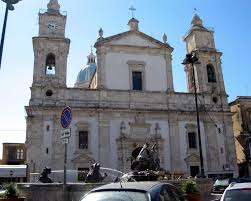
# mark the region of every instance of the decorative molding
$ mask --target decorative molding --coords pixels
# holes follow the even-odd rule
[[[135,65],[139,65],[144,66],[147,64],[143,61],[130,60],[126,62],[128,63],[127,64],[130,66]]]
[[[198,133],[196,132],[197,126],[195,124],[189,123],[185,125],[185,127],[188,133],[189,132],[193,132]]]
[[[199,155],[198,155],[194,153],[191,154],[184,159],[186,163],[192,163],[197,162],[195,163],[199,162],[198,163],[200,162],[200,158]]]

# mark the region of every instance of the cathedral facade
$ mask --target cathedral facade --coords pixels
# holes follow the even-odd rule
[[[196,14],[192,20],[191,27],[184,37],[188,54],[192,52],[199,58],[199,62],[194,64],[194,68],[189,64],[185,65],[187,80],[188,92],[175,92],[173,85],[172,62],[172,53],[173,49],[168,43],[165,34],[162,42],[140,31],[138,19],[133,18],[128,21],[129,30],[109,37],[104,37],[102,29],[99,30],[99,37],[95,44],[96,56],[92,53],[88,57],[88,66],[79,73],[75,86],[70,88],[66,86],[67,66],[67,60],[70,44],[70,40],[65,35],[66,15],[62,14],[57,0],[50,0],[47,11],[39,13],[39,33],[37,37],[33,37],[34,61],[33,80],[29,105],[25,107],[27,114],[27,130],[26,137],[28,173],[41,172],[45,165],[55,170],[62,170],[64,166],[64,146],[61,141],[61,131],[60,116],[64,107],[68,106],[72,109],[73,115],[71,126],[71,136],[69,140],[67,152],[67,170],[85,170],[95,162],[100,162],[101,166],[126,172],[130,170],[131,161],[136,158],[144,143],[156,144],[161,167],[170,172],[182,174],[186,176],[199,174],[200,166],[199,138],[197,128],[193,76],[195,76],[195,84],[198,95],[198,108],[200,117],[201,145],[204,165],[205,175],[211,177],[225,174],[237,176],[237,167],[231,114],[224,85],[221,63],[222,53],[215,49],[214,32],[203,26],[202,21]]]

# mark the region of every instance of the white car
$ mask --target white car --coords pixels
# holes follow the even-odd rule
[[[6,191],[2,185],[0,185],[0,194],[6,193],[4,192]]]
[[[226,189],[223,194],[220,200],[221,201],[251,201],[251,183],[231,183]]]

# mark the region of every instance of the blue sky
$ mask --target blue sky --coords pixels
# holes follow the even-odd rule
[[[127,9],[132,5],[136,8],[135,17],[140,21],[139,30],[161,41],[164,33],[167,35],[169,44],[174,47],[173,56],[173,72],[175,91],[186,92],[186,80],[183,66],[181,64],[186,52],[184,43],[181,39],[189,29],[193,14],[193,9],[197,8],[199,16],[201,17],[205,26],[214,28],[216,48],[223,53],[222,62],[226,90],[229,95],[229,101],[234,100],[238,96],[244,96],[251,95],[251,86],[250,82],[251,68],[251,38],[251,11],[251,0],[148,0],[76,0],[72,1],[66,0],[58,0],[61,5],[61,10],[67,11],[67,19],[66,36],[71,39],[71,45],[68,59],[67,84],[70,87],[74,85],[77,75],[80,70],[86,63],[86,57],[90,51],[90,46],[93,45],[98,37],[98,31],[101,26],[104,31],[104,37],[123,32],[128,30],[127,23],[131,16],[131,12]],[[33,67],[34,59],[32,45],[32,37],[38,35],[38,15],[39,9],[45,9],[49,0],[23,0],[16,5],[14,11],[9,12],[2,64],[0,72],[0,92],[1,96],[0,105],[0,143],[5,142],[24,142],[25,136],[25,113],[24,106],[28,105],[30,96],[30,87],[32,83]],[[2,28],[5,8],[5,4],[0,0],[0,32]],[[0,146],[0,159],[1,157],[1,144]]]

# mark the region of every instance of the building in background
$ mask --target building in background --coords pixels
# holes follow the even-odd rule
[[[26,156],[26,151],[25,144],[23,143],[3,143],[2,161],[2,164],[7,165],[18,165],[25,164]]]
[[[26,151],[25,144],[23,143],[3,143],[2,162],[1,160],[0,169],[0,184],[6,182],[11,182],[9,181],[18,182],[22,182],[26,181],[27,175],[27,165],[25,164],[26,158]]]
[[[251,177],[251,96],[240,96],[235,100],[229,104],[232,112],[234,113],[232,118],[233,120],[233,126],[234,130],[235,142],[237,156],[237,160],[239,168],[239,173],[240,177]]]
[[[95,162],[100,162],[102,167],[112,168],[125,172],[130,170],[131,160],[136,158],[144,143],[148,142],[157,145],[162,168],[172,173],[178,173],[186,176],[199,174],[200,163],[193,79],[193,70],[191,65],[185,65],[188,93],[174,91],[172,68],[172,54],[173,48],[169,44],[165,33],[162,41],[153,38],[140,30],[138,20],[132,17],[128,22],[129,30],[106,38],[102,29],[99,30],[99,37],[95,45],[97,62],[93,54],[88,59],[94,59],[87,64],[97,63],[95,71],[89,83],[85,82],[87,78],[86,73],[92,70],[84,70],[83,77],[79,74],[75,87],[70,88],[66,86],[67,68],[67,60],[71,39],[65,38],[66,14],[60,11],[60,6],[57,0],[50,0],[47,6],[47,10],[39,13],[39,36],[33,37],[34,63],[33,80],[29,105],[25,107],[27,114],[27,130],[26,135],[28,172],[41,172],[46,165],[59,172],[63,169],[64,147],[61,141],[61,131],[60,118],[62,110],[66,106],[72,107],[73,115],[71,126],[71,136],[68,144],[67,161],[67,169],[85,171]],[[204,160],[205,176],[214,177],[219,175],[234,176],[238,174],[231,113],[226,94],[221,64],[222,53],[215,48],[214,37],[214,31],[204,26],[199,16],[194,15],[190,28],[184,37],[188,53],[195,52],[201,63],[194,64],[195,75],[200,117],[202,152]],[[77,180],[81,176],[72,174],[73,180]]]

